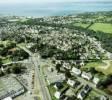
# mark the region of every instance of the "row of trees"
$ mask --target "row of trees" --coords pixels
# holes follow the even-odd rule
[[[18,64],[14,64],[9,66],[6,68],[6,72],[9,74],[10,73],[19,74],[23,72],[25,72],[26,68],[26,67],[19,63]]]

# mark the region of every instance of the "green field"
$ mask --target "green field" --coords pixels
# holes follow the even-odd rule
[[[112,74],[112,61],[108,61],[108,60],[104,62],[93,62],[86,64],[84,68],[91,68],[91,67],[96,69],[97,71],[101,72],[106,75]]]
[[[94,23],[93,25],[89,27],[90,30],[99,31],[101,31],[107,33],[112,33],[112,24],[106,23]],[[88,27],[89,25],[90,24],[77,23],[73,25],[76,26],[80,26],[84,28]]]
[[[93,30],[96,31],[101,31],[107,33],[112,33],[112,24],[104,23],[96,23],[94,24],[90,27],[88,28]]]
[[[2,62],[3,64],[11,62],[11,59],[9,58],[5,59],[3,59]]]
[[[49,88],[47,89],[49,89],[52,100],[57,100],[54,95],[56,91],[54,87],[51,85],[47,87]]]

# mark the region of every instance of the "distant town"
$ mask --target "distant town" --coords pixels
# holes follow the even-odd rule
[[[57,16],[37,18],[31,17],[6,16],[0,16],[0,100],[112,100],[112,11],[106,12],[84,13],[76,15],[62,16]]]

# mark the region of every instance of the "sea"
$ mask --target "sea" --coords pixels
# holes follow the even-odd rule
[[[16,4],[0,4],[0,15],[7,16],[28,16],[37,17],[52,16],[58,16],[71,15],[75,15],[80,13],[89,12],[93,12],[108,11],[112,11],[112,2],[59,2],[61,3],[57,2],[58,3],[54,2],[56,3],[34,3],[28,4],[30,3]]]

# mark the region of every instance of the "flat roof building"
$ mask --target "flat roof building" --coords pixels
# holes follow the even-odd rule
[[[5,77],[0,78],[0,100],[2,100],[7,99],[5,100],[9,99],[10,100],[9,97],[12,98],[13,98],[25,92],[25,90],[23,86],[13,77],[9,76],[5,76]]]

